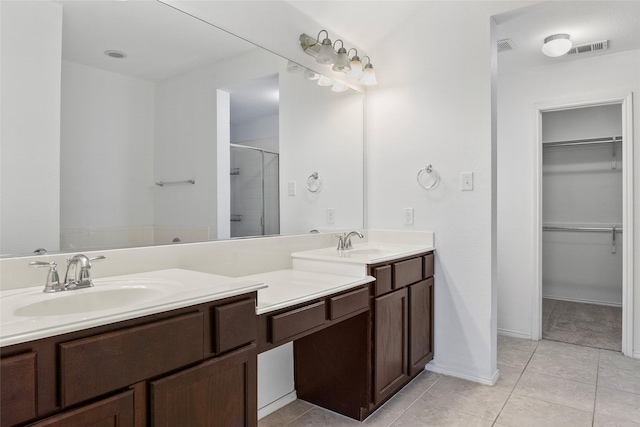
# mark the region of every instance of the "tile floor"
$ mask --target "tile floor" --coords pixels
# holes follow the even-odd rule
[[[491,387],[426,371],[421,374],[363,423],[358,422],[299,400],[292,403],[259,421],[259,427],[296,426],[348,427],[353,426],[458,426],[515,427],[528,426],[543,427],[566,426],[623,427],[640,426],[640,360],[627,358],[616,352],[544,340],[539,342],[498,336],[498,363],[500,378],[495,386]]]

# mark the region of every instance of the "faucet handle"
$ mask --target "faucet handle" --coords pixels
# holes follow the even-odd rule
[[[95,257],[89,258],[89,261],[93,262],[96,261],[101,261],[107,258],[104,256],[97,256]]]
[[[59,275],[57,269],[57,264],[55,261],[47,262],[37,261],[28,263],[30,267],[49,267],[49,272],[48,272],[44,290],[42,291],[47,293],[59,291],[61,289],[59,283]]]

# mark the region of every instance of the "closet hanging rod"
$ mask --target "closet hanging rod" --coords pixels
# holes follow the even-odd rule
[[[596,232],[612,232],[614,231],[622,233],[623,230],[622,227],[614,226],[616,227],[583,227],[561,226],[543,226],[543,231],[573,231]]]
[[[622,136],[616,136],[615,137],[599,138],[590,139],[572,140],[563,141],[547,142],[543,142],[543,147],[548,147],[571,146],[583,145],[604,144],[612,144],[618,142],[622,142]]]

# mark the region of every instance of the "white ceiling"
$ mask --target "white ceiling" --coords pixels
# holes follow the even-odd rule
[[[254,45],[156,1],[96,1],[58,0],[63,6],[63,58],[70,61],[128,76],[156,82],[206,64],[213,63],[222,59],[256,49]],[[107,50],[117,50],[125,52],[128,56],[123,59],[113,59],[103,53]]]
[[[507,72],[523,67],[529,67],[585,58],[587,56],[605,55],[640,48],[640,0],[626,1],[547,1],[493,17],[498,24],[498,39],[511,38],[517,47],[514,51],[500,53],[498,57],[499,72]],[[376,44],[384,40],[413,15],[439,3],[432,1],[303,1],[289,0],[290,5],[374,55]],[[604,40],[610,40],[609,50],[558,58],[548,58],[540,52],[544,38],[555,33],[569,33],[575,45]],[[373,58],[373,62],[380,61],[384,58]]]
[[[498,70],[502,73],[535,66],[546,65],[596,56],[612,54],[630,50],[640,49],[640,1],[552,1],[541,3],[493,17],[498,25],[497,34],[498,39],[510,38],[516,46],[515,50],[498,53]],[[569,34],[574,46],[605,40],[609,40],[609,48],[605,50],[553,58],[546,56],[540,51],[545,37],[560,33]]]

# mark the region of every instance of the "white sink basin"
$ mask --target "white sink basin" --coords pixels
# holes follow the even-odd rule
[[[390,244],[384,243],[366,243],[354,245],[353,249],[339,251],[334,248],[326,248],[297,252],[292,254],[294,269],[352,276],[366,276],[367,270],[367,265],[383,262],[398,258],[419,254],[434,249],[429,245]]]
[[[149,272],[94,279],[94,287],[51,293],[42,293],[43,285],[0,292],[0,346],[5,346],[107,324],[225,298],[262,289],[264,285],[258,282],[180,269],[168,269]]]
[[[167,291],[164,285],[158,282],[152,283],[135,283],[138,281],[117,281],[113,282],[100,283],[97,287],[80,290],[63,291],[56,295],[56,298],[50,298],[18,307],[14,311],[14,315],[19,317],[52,316],[91,312],[129,306],[159,299],[167,295]]]

